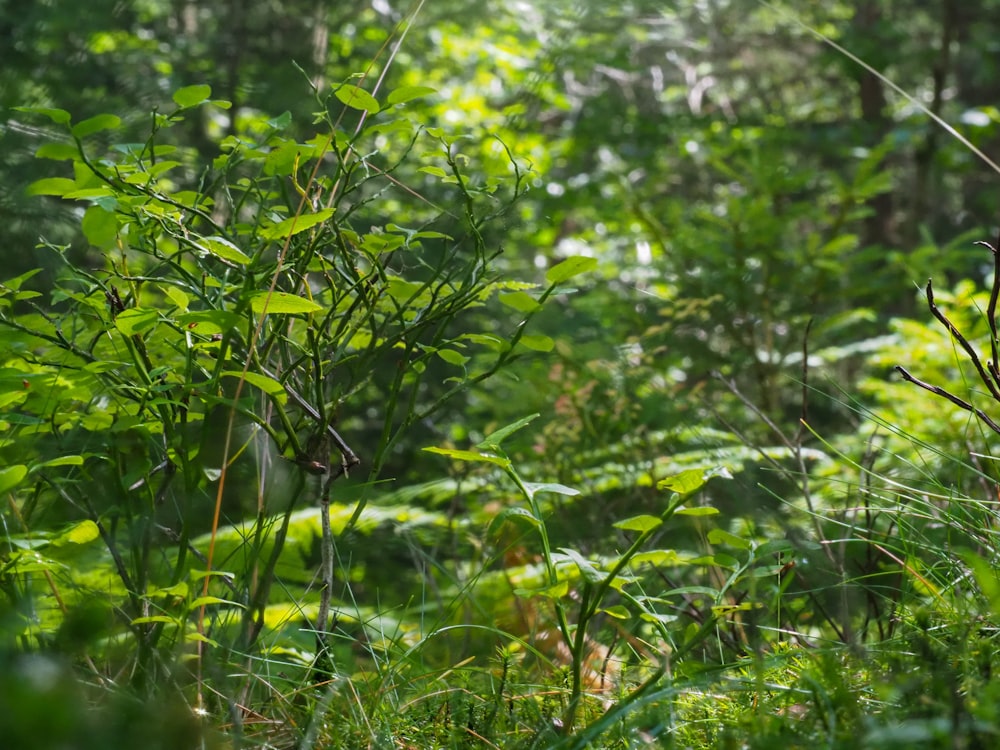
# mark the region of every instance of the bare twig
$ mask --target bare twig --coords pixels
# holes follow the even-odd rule
[[[954,339],[966,353],[975,367],[980,378],[987,387],[994,399],[1000,402],[1000,392],[993,380],[988,374],[975,350],[964,336],[950,320],[943,314],[935,303],[931,280],[928,280],[926,291],[929,309],[936,319],[944,325]],[[960,399],[953,402],[960,405]],[[995,279],[993,287],[997,285]]]
[[[961,408],[974,414],[995,432],[1000,435],[1000,425],[997,425],[986,413],[960,398],[937,386],[927,383],[916,378],[907,371],[904,367],[897,365],[895,368],[905,380],[948,400]]]

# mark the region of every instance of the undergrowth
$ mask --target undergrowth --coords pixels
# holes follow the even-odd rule
[[[88,251],[41,242],[62,268],[53,289],[32,288],[33,271],[4,281],[0,293],[1,489],[6,499],[0,563],[0,734],[11,747],[586,748],[993,747],[998,739],[996,473],[986,453],[962,451],[995,425],[979,390],[1000,401],[996,314],[1000,262],[988,297],[963,285],[938,300],[957,304],[950,319],[927,297],[952,346],[933,348],[928,327],[905,323],[867,364],[876,372],[888,356],[928,350],[901,365],[906,384],[871,379],[865,391],[880,408],[914,398],[913,384],[949,401],[965,416],[880,417],[846,396],[841,406],[863,418],[859,432],[835,441],[810,432],[806,401],[819,398],[803,351],[801,420],[786,431],[721,373],[716,376],[773,435],[772,445],[746,444],[738,430],[636,430],[628,440],[608,441],[595,425],[640,419],[622,382],[657,363],[626,357],[577,387],[558,407],[561,422],[532,434],[532,415],[503,426],[441,429],[434,421],[525,360],[557,350],[557,342],[532,328],[538,316],[571,297],[598,260],[573,255],[526,282],[511,276],[492,232],[524,195],[531,171],[512,146],[429,125],[409,106],[434,92],[414,85],[385,92],[362,76],[317,94],[314,137],[294,138],[287,117],[261,118],[244,135],[224,138],[212,164],[193,164],[170,130],[207,108],[220,118],[228,105],[202,84],[180,88],[139,140],[113,138],[124,124],[111,112],[77,122],[60,108],[26,110],[60,127],[63,137],[38,151],[59,172],[31,189],[78,205]],[[439,478],[396,488],[385,482],[410,440],[421,440]],[[774,500],[770,513],[739,513],[749,496]],[[574,441],[586,432],[600,437],[579,451]],[[905,369],[925,365],[933,384]]]

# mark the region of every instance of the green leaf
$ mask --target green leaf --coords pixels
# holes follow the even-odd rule
[[[76,183],[73,179],[52,177],[40,179],[30,184],[26,191],[28,195],[37,196],[49,195],[52,196],[61,196],[71,191],[76,189]]]
[[[497,430],[491,433],[481,442],[475,447],[485,450],[498,450],[502,442],[510,435],[526,426],[538,417],[540,413],[536,413],[520,419]]]
[[[676,514],[697,517],[715,515],[719,514],[719,510],[713,507],[703,506],[705,507],[687,507],[681,508],[676,511]]]
[[[108,249],[114,246],[117,238],[118,226],[116,215],[98,206],[92,205],[85,211],[81,225],[82,230],[89,243],[95,247],[102,249]]]
[[[553,599],[560,599],[566,596],[569,591],[569,581],[561,581],[553,585],[538,589],[527,589],[519,588],[514,590],[514,594],[520,597],[531,598],[529,597],[540,596]]]
[[[612,527],[627,531],[646,532],[659,527],[663,522],[660,518],[649,515],[639,515],[614,523]]]
[[[769,554],[782,553],[789,552],[794,550],[794,546],[788,539],[777,539],[770,540],[761,544],[754,549],[757,556],[761,556]]]
[[[159,313],[155,308],[139,308],[128,308],[115,317],[115,326],[121,333],[127,336],[138,335],[153,328],[158,321]]]
[[[35,155],[36,158],[52,159],[58,161],[75,159],[78,154],[77,149],[74,144],[54,142],[50,142],[42,145],[36,150]]]
[[[187,582],[181,581],[176,584],[168,587],[149,589],[146,596],[153,597],[186,597],[190,591]]]
[[[554,340],[548,336],[544,335],[534,335],[528,334],[522,336],[519,341],[521,345],[533,351],[546,352],[552,351],[555,344]]]
[[[547,492],[569,496],[575,496],[580,495],[580,491],[562,484],[556,483],[535,483],[525,482],[524,485],[532,497],[539,492]]]
[[[248,265],[252,260],[235,245],[231,242],[221,237],[204,237],[197,241],[192,242],[197,248],[203,252],[240,265]]]
[[[222,373],[222,377],[231,377],[242,378],[247,382],[273,397],[280,403],[285,403],[287,399],[287,393],[284,387],[281,383],[274,379],[255,372],[249,371],[245,374],[239,371],[226,371]]]
[[[269,294],[265,292],[254,293],[250,298],[251,309],[257,314],[306,314],[318,312],[323,310],[322,306],[310,300],[288,293],[275,291]]]
[[[71,131],[74,137],[79,138],[83,138],[103,130],[116,129],[121,126],[121,118],[115,115],[109,114],[101,114],[80,122],[73,126]]]
[[[537,300],[525,292],[521,291],[516,291],[498,294],[498,298],[501,303],[518,311],[524,313],[531,313],[541,308],[541,306]]]
[[[386,100],[388,105],[396,105],[437,93],[436,89],[425,86],[404,86],[394,90],[388,95]]]
[[[598,611],[616,619],[623,620],[629,619],[632,613],[623,605],[619,604],[608,608],[600,608]]]
[[[557,284],[565,281],[572,277],[592,270],[597,267],[598,263],[596,258],[581,256],[574,256],[566,259],[548,270],[545,275],[546,281],[551,285]]]
[[[19,484],[28,473],[28,466],[18,464],[5,467],[0,470],[0,493],[8,491]]]
[[[422,172],[434,176],[444,178],[449,177],[448,173],[442,168],[434,166],[424,166],[417,169],[418,172]]]
[[[495,536],[500,527],[505,523],[509,521],[515,522],[522,521],[539,528],[541,521],[525,508],[517,506],[505,508],[491,520],[487,530],[487,536]]]
[[[380,111],[380,107],[377,101],[373,96],[363,89],[359,87],[345,84],[338,87],[334,92],[337,99],[347,106],[353,109],[364,111],[372,115],[376,114]]]
[[[631,560],[631,564],[638,565],[646,563],[657,566],[675,566],[684,563],[676,551],[672,550],[651,550],[636,554]]]
[[[436,352],[437,356],[447,363],[457,366],[462,367],[470,360],[470,358],[462,355],[455,351],[450,349],[441,349]]]
[[[166,297],[181,311],[187,311],[189,304],[189,296],[182,290],[172,285],[164,285],[162,290]]]
[[[83,457],[79,455],[66,455],[38,463],[32,465],[30,471],[33,472],[43,468],[50,468],[62,466],[78,466],[83,465],[84,461]]]
[[[262,230],[260,234],[265,240],[281,240],[290,237],[324,222],[334,215],[334,208],[328,208],[312,214],[306,214],[295,217],[290,217]]]
[[[96,523],[88,519],[80,522],[74,525],[51,541],[56,546],[61,546],[67,544],[85,544],[98,538],[100,534]]]
[[[745,611],[749,610],[755,606],[752,602],[745,602],[738,604],[727,604],[715,605],[710,608],[714,617],[722,617],[740,611]]]
[[[201,84],[184,87],[174,92],[172,96],[174,102],[182,109],[196,106],[208,100],[211,95],[211,88],[209,85]]]
[[[68,124],[71,120],[71,116],[67,111],[60,109],[37,107],[15,107],[14,110],[27,113],[38,114],[48,117],[51,121],[57,124]]]
[[[510,459],[490,453],[465,450],[439,448],[437,447],[425,447],[424,451],[446,456],[455,460],[471,462],[482,462],[489,463],[503,467],[510,467]]]
[[[176,317],[176,321],[192,332],[208,336],[224,333],[236,326],[241,318],[233,312],[220,310],[209,310],[184,313]]]
[[[172,624],[179,624],[179,622],[174,618],[164,615],[154,615],[150,616],[145,616],[134,618],[131,622],[132,625],[139,624],[161,623]]]
[[[722,544],[741,549],[751,549],[751,542],[721,529],[712,529],[707,536],[708,542],[712,544]]]
[[[397,277],[390,277],[386,288],[386,292],[391,298],[400,302],[405,302],[409,300],[421,291],[425,287],[421,284],[407,281]]]
[[[486,347],[494,351],[506,351],[509,347],[506,341],[497,336],[490,334],[473,334],[464,334],[458,338],[463,340],[467,340]]]
[[[648,622],[663,624],[663,625],[670,624],[678,620],[678,616],[670,614],[663,614],[652,612],[643,612],[639,614],[641,619]]]
[[[725,478],[733,478],[727,467],[717,467],[709,469],[691,469],[661,480],[657,484],[657,488],[672,491],[684,495],[699,489],[710,479],[717,476]]]
[[[559,548],[560,555],[553,555],[553,559],[557,559],[563,557],[575,565],[585,580],[591,583],[599,583],[604,580],[604,575],[592,561],[588,560],[575,550],[568,548]]]
[[[226,600],[222,598],[214,596],[202,596],[191,601],[188,606],[188,611],[193,611],[204,605],[224,604],[243,609],[244,605],[234,601]]]
[[[36,268],[0,283],[0,292],[15,291],[19,290],[25,281],[31,278],[43,270],[40,268]]]

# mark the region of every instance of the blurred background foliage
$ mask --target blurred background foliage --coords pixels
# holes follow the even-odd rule
[[[999,0],[872,0],[757,3],[745,0],[604,3],[593,0],[391,2],[118,0],[0,2],[0,239],[8,278],[41,266],[27,285],[46,294],[55,285],[58,258],[37,243],[61,244],[84,269],[104,262],[80,231],[81,208],[70,202],[28,194],[34,181],[59,174],[60,162],[34,158],[38,148],[67,137],[14,107],[61,107],[77,121],[105,112],[122,116],[117,142],[145,140],[152,110],[168,110],[173,90],[202,82],[233,107],[198,109],[162,137],[180,147],[186,170],[171,173],[177,189],[194,188],[227,143],[264,144],[277,122],[299,143],[313,138],[331,86],[363,73],[364,87],[385,75],[385,90],[426,85],[437,94],[407,104],[414,121],[456,136],[484,168],[475,181],[507,168],[509,151],[532,170],[529,191],[482,229],[503,277],[538,282],[564,256],[592,255],[599,266],[540,312],[534,325],[556,342],[451,402],[397,442],[375,479],[393,479],[380,502],[433,512],[370,548],[356,550],[358,598],[378,583],[404,601],[421,565],[420,544],[436,545],[427,556],[468,557],[478,545],[463,519],[484,523],[509,500],[483,473],[420,452],[428,444],[466,447],[494,428],[536,411],[543,416],[507,446],[538,477],[579,487],[583,497],[557,499],[556,537],[588,553],[607,541],[611,521],[652,503],[654,479],[693,466],[724,464],[742,469],[735,481],[710,490],[730,530],[745,536],[826,534],[815,515],[853,505],[838,489],[873,467],[891,477],[993,495],[987,437],[967,413],[895,379],[895,364],[982,406],[982,389],[962,366],[947,332],[929,317],[921,290],[930,276],[957,324],[979,345],[989,337],[980,317],[992,268],[988,251],[971,243],[995,237],[1000,188],[995,170],[930,120],[924,109],[946,120],[987,155],[1000,154]],[[375,228],[394,223],[460,235],[461,214],[422,152],[393,171],[393,184],[363,216]],[[377,375],[343,407],[338,424],[364,462],[379,436],[384,378]],[[399,126],[375,134],[370,147],[380,165],[395,164],[416,132]],[[855,54],[909,94],[905,96],[825,42],[817,33]],[[506,336],[493,307],[485,306],[472,327]],[[847,567],[817,556],[816,577],[843,575]],[[448,368],[419,395],[428,404],[440,394]],[[884,570],[860,560],[852,573],[875,581]],[[390,66],[390,42],[405,31],[405,39]],[[847,610],[828,619],[851,630]],[[872,522],[869,532],[891,534],[894,526]]]
[[[564,342],[557,355],[537,364],[524,383],[547,382],[545,394],[574,382],[583,388],[594,376],[645,414],[647,430],[700,419],[728,398],[710,374],[731,376],[745,395],[769,414],[797,417],[805,325],[814,318],[808,345],[812,351],[858,343],[886,330],[888,317],[916,313],[914,287],[932,275],[939,287],[966,277],[982,281],[988,258],[968,240],[991,238],[998,193],[989,169],[909,102],[798,23],[806,24],[855,53],[988,152],[998,139],[989,15],[996,3],[749,3],[624,3],[612,10],[589,2],[489,3],[434,2],[421,9],[392,67],[380,51],[410,9],[391,3],[319,3],[94,2],[84,15],[72,3],[50,1],[0,6],[0,36],[5,40],[0,102],[4,109],[0,224],[9,267],[16,272],[53,262],[35,249],[42,226],[48,242],[72,244],[85,257],[72,205],[29,196],[24,189],[53,165],[32,155],[52,134],[11,107],[60,105],[78,120],[106,111],[124,116],[124,136],[142,137],[150,115],[179,86],[205,82],[233,109],[205,111],[168,135],[184,146],[192,165],[211,163],[226,136],[254,140],[284,111],[305,141],[317,102],[310,92],[363,71],[373,81],[388,66],[388,88],[418,84],[438,90],[421,121],[468,134],[489,159],[504,160],[497,137],[534,168],[533,190],[491,232],[510,271],[544,269],[564,254],[589,253],[600,259],[600,273],[565,310],[548,315],[546,329]],[[435,181],[413,163],[396,177],[426,203],[402,193],[381,205],[386,223],[405,210],[407,226],[435,216]],[[845,357],[816,372],[848,385],[858,362]],[[404,133],[386,133],[376,145],[387,156],[407,143]],[[592,426],[606,445],[625,432],[624,423]],[[502,404],[520,401],[489,397],[486,418],[503,421]],[[466,409],[463,421],[482,430],[483,419]]]

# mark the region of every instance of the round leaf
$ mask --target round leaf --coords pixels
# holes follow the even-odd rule
[[[211,86],[202,84],[189,86],[180,89],[175,92],[172,97],[175,103],[181,108],[188,108],[196,106],[209,99],[211,95]]]
[[[351,85],[341,85],[334,93],[338,100],[350,108],[367,112],[372,115],[379,113],[380,107],[376,99],[363,89],[359,87]]]

